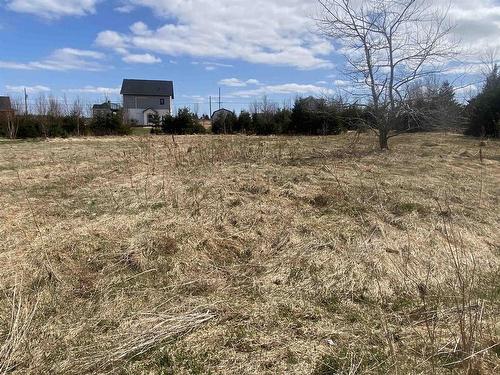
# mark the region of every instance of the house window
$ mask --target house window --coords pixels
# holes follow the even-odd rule
[[[152,124],[154,121],[154,115],[152,114],[148,114],[147,116],[148,124]]]
[[[160,99],[160,105],[164,105],[165,103],[165,99]]]

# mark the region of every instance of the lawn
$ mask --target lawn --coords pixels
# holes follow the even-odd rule
[[[325,137],[182,136],[146,136],[60,139],[34,142],[0,142],[0,374],[462,374],[495,374],[500,365],[500,243],[499,239],[500,143],[491,140],[480,147],[479,140],[451,134],[408,134],[393,139],[390,152],[379,152],[374,136],[349,134]]]

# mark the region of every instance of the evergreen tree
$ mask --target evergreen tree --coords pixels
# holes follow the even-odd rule
[[[469,102],[468,110],[469,116],[469,126],[466,133],[473,136],[490,137],[498,138],[500,134],[500,73],[499,68],[496,64],[488,76],[485,84],[481,92]]]
[[[238,132],[242,132],[247,133],[252,132],[252,118],[249,112],[245,111],[242,111],[239,116],[235,127],[235,131]]]

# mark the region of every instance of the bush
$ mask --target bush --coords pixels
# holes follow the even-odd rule
[[[453,86],[447,81],[440,83],[434,77],[423,81],[416,82],[407,89],[407,97],[404,104],[400,106],[397,112],[399,113],[395,126],[395,130],[400,131],[409,131],[413,132],[426,131],[456,129],[460,129],[463,125],[463,107],[455,100],[455,92]]]
[[[332,103],[328,103],[325,99],[318,99],[311,97],[306,98],[301,98],[296,100],[291,116],[291,123],[288,132],[293,134],[314,135],[320,135],[339,134],[343,129],[336,106]]]
[[[252,128],[252,117],[250,113],[246,111],[242,111],[239,116],[235,127],[235,132],[251,132]]]
[[[225,113],[219,116],[218,116],[217,120],[212,123],[212,132],[215,134],[231,134],[235,132],[238,132],[237,127],[238,129],[238,119],[233,111],[232,113]]]
[[[274,115],[271,113],[254,113],[252,116],[252,129],[255,134],[261,135],[265,135],[278,134],[278,128],[275,122]]]
[[[66,137],[78,135],[79,131],[83,134],[84,132],[84,118],[73,116],[51,116],[29,115],[17,115],[13,120],[17,129],[16,137],[21,139],[47,137]],[[1,124],[0,129],[0,136],[7,136],[6,124]]]
[[[188,108],[183,108],[178,111],[176,118],[170,115],[163,116],[161,120],[161,128],[163,133],[170,134],[201,134],[205,133],[205,129],[200,123],[198,118],[196,114],[192,113]]]
[[[105,116],[98,116],[94,117],[90,123],[89,128],[89,133],[96,136],[119,135],[126,135],[131,134],[131,127],[128,125],[123,123],[123,119],[121,113],[116,114],[109,114]]]
[[[15,119],[18,123],[17,138],[38,138],[43,136],[43,129],[42,122],[38,116],[34,116],[28,115],[26,116],[19,116]]]

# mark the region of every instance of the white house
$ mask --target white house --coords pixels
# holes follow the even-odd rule
[[[123,109],[126,122],[133,122],[140,126],[144,126],[151,125],[154,114],[160,117],[168,114],[171,115],[172,113],[174,94],[173,81],[146,80],[124,79],[121,90],[121,95],[123,95]]]

